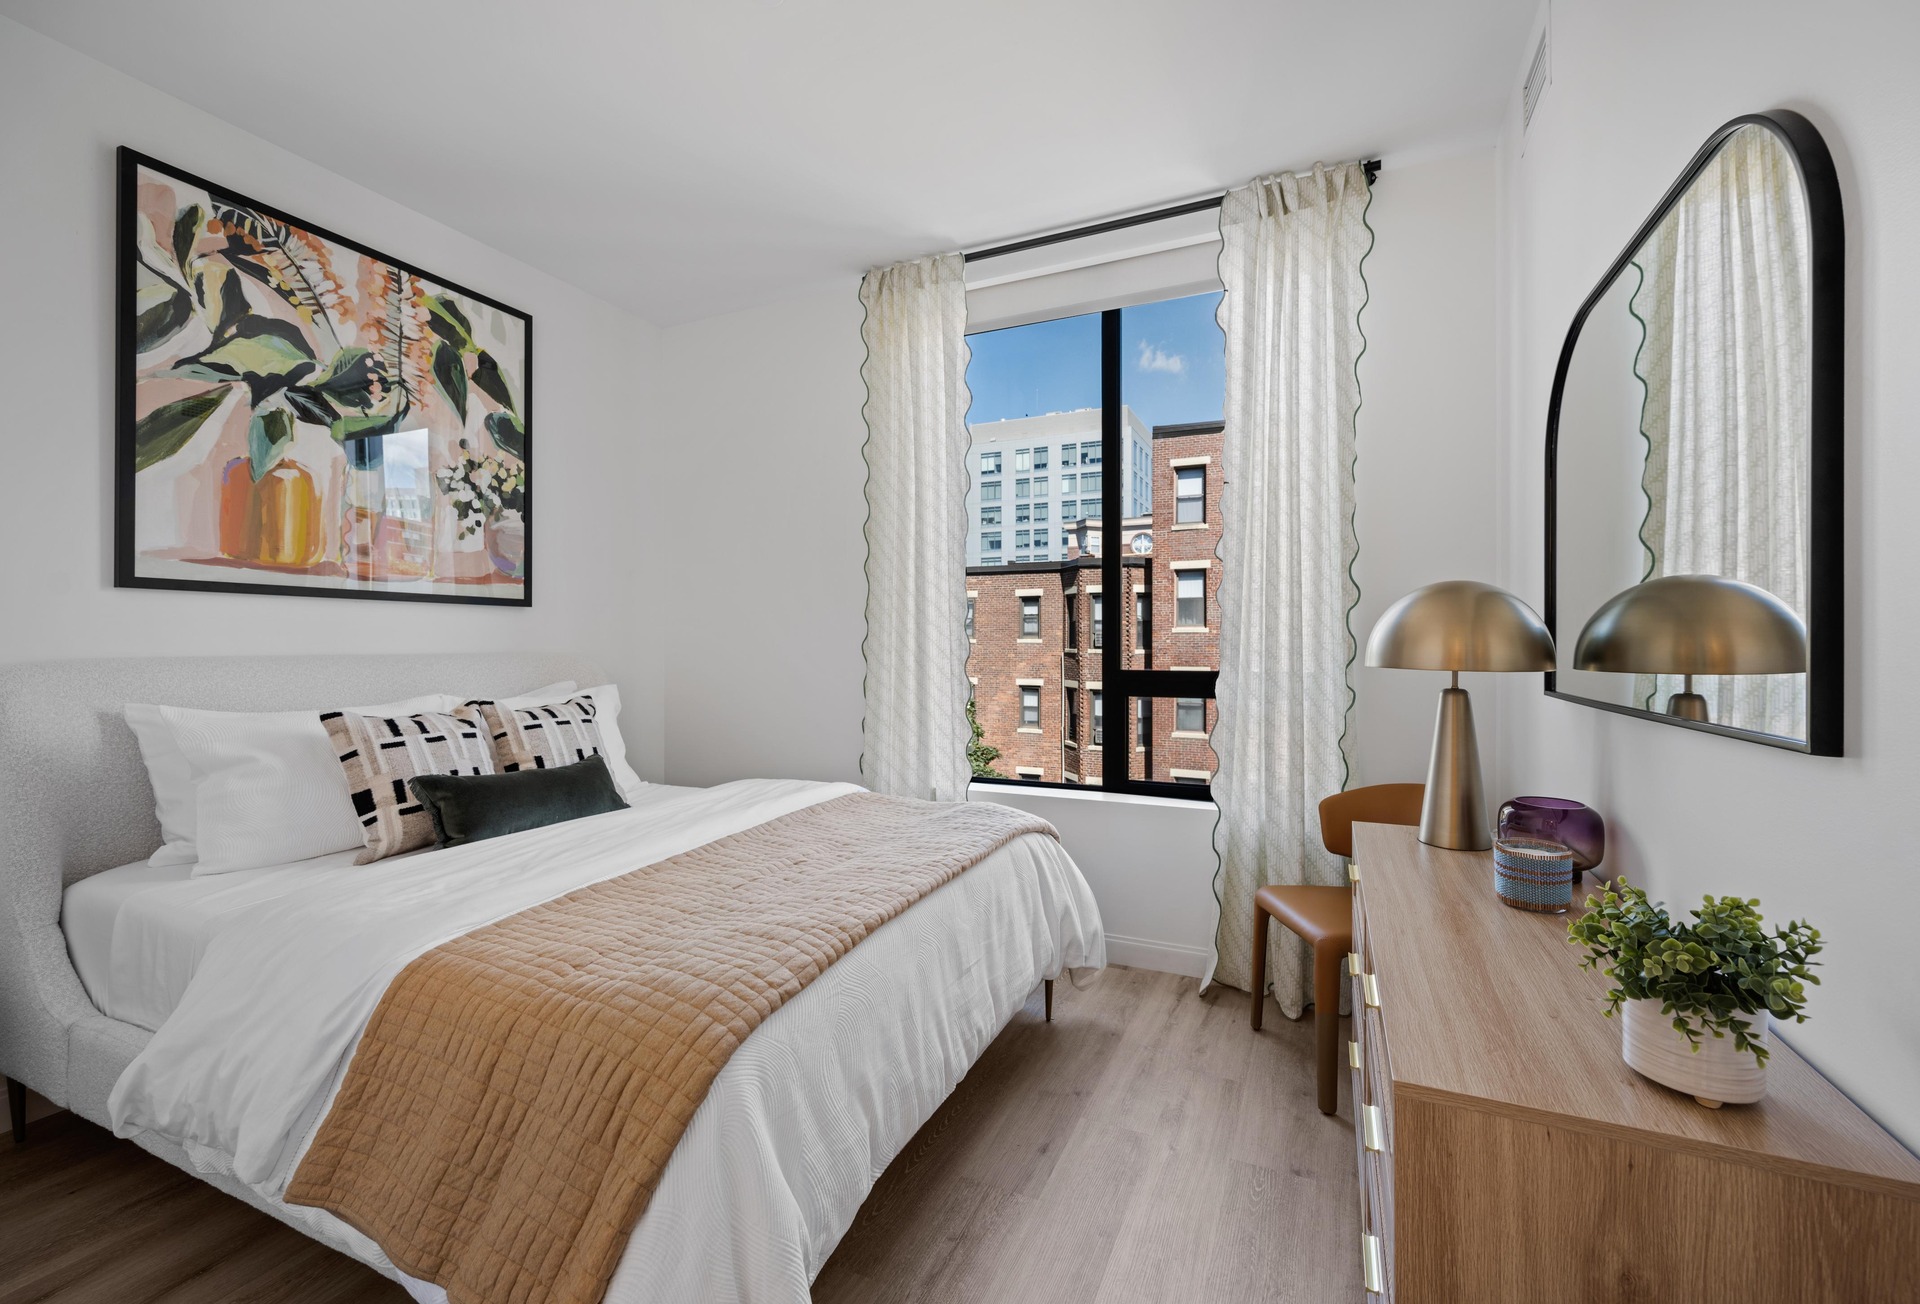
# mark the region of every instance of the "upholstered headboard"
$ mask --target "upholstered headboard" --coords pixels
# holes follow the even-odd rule
[[[438,692],[478,696],[504,696],[570,677],[586,687],[605,680],[589,662],[557,652],[437,655],[110,659],[0,665],[0,1073],[29,1085],[59,1103],[67,1103],[71,1060],[80,1056],[77,1034],[91,1025],[95,1036],[119,1037],[125,1028],[97,1012],[72,969],[59,923],[63,887],[74,880],[149,856],[160,841],[152,794],[135,739],[121,714],[125,703],[140,702],[226,710],[310,710]]]

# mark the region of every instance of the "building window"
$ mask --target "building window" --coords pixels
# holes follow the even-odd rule
[[[1181,698],[1176,700],[1175,731],[1183,733],[1202,733],[1206,732],[1205,719],[1205,700],[1200,698]]]
[[[1017,503],[1014,509],[1014,521],[1016,525],[1031,523],[1031,506],[1026,503]]]
[[[1104,647],[1104,612],[1103,595],[1098,593],[1090,595],[1091,607],[1091,628],[1092,648],[1097,649]]]
[[[1175,524],[1201,523],[1205,521],[1205,468],[1201,466],[1176,468],[1176,499]]]
[[[1043,475],[1033,477],[1034,497],[1045,498],[1048,494],[1048,477]]]
[[[1079,511],[1078,516],[1083,519],[1102,519],[1102,508],[1100,499],[1083,499],[1079,500]]]
[[[1079,642],[1078,598],[1077,594],[1069,594],[1066,599],[1065,608],[1066,617],[1065,624],[1065,648],[1070,649],[1077,649]]]
[[[1103,746],[1103,690],[1091,690],[1091,741],[1094,746]]]
[[[981,508],[980,517],[980,522],[983,527],[991,527],[1000,526],[1002,519],[1002,509],[999,507]]]
[[[997,451],[981,452],[980,459],[980,469],[983,474],[998,474],[1001,469],[1001,453]]]
[[[1136,722],[1135,745],[1143,749],[1150,745],[1152,721],[1152,707],[1150,699],[1140,698],[1135,700],[1135,718]]]
[[[1099,472],[1089,472],[1079,474],[1080,488],[1079,492],[1083,495],[1094,495],[1101,493],[1101,476]]]
[[[1049,514],[1050,504],[1044,501],[1040,501],[1032,504],[1032,520],[1037,523],[1045,523],[1049,521]],[[1038,491],[1042,496],[1045,492],[1044,486]]]
[[[1077,474],[1064,474],[1059,477],[1060,485],[1060,490],[1063,495],[1073,495],[1077,493]]]
[[[1069,442],[1061,444],[1061,466],[1066,467],[1075,465],[1077,458],[1077,444]]]
[[[975,636],[975,609],[976,599],[970,595],[966,601],[965,624],[965,632],[969,641],[973,641]]]
[[[1135,619],[1136,627],[1135,644],[1136,648],[1145,651],[1152,649],[1151,634],[1152,625],[1151,618],[1151,595],[1142,591],[1135,594]]]
[[[1014,471],[1023,472],[1031,469],[1031,449],[1020,449],[1015,452]]]
[[[1021,701],[1020,721],[1023,727],[1038,728],[1041,721],[1040,690],[1038,686],[1026,685],[1020,687]]]
[[[1021,637],[1040,637],[1040,598],[1036,596],[1025,596],[1020,598],[1021,610]]]
[[[999,553],[1002,548],[1002,537],[999,532],[983,533],[981,537],[981,547],[982,553]]]
[[[1187,627],[1203,627],[1207,624],[1205,596],[1206,571],[1201,569],[1175,571],[1176,591],[1176,625]]]
[[[985,502],[999,502],[1001,498],[1001,484],[997,481],[992,482],[982,482],[980,486],[980,501]]]
[[[1079,734],[1079,717],[1078,688],[1069,685],[1065,694],[1065,740],[1068,744],[1077,746]]]
[[[1030,497],[1031,481],[1027,478],[1016,478],[1014,494],[1015,498],[1022,499]]]
[[[1039,471],[1047,469],[1049,462],[1049,449],[1043,446],[1032,449],[1032,470]],[[1039,491],[1044,493],[1044,482]]]
[[[1099,466],[1102,462],[1102,452],[1101,445],[1096,442],[1089,442],[1080,444],[1080,464],[1084,466]]]

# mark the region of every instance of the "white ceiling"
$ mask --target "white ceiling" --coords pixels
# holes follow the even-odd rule
[[[1263,172],[1361,156],[1438,152],[1489,138],[1511,95],[1535,0],[993,0],[939,5],[910,0],[705,0],[673,4],[575,0],[334,0],[229,6],[189,0],[0,0],[1,13],[654,322],[668,325],[788,296],[879,263],[1054,228],[1222,188]]]

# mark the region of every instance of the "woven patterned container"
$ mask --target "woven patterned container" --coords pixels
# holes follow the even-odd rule
[[[1571,907],[1573,895],[1574,854],[1566,845],[1539,839],[1519,837],[1496,839],[1494,845],[1494,889],[1499,899],[1508,906],[1539,913],[1563,913]]]

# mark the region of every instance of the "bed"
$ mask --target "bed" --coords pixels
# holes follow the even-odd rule
[[[650,786],[630,809],[466,847],[418,852],[377,875],[327,859],[203,879],[141,863],[159,839],[144,770],[119,708],[131,700],[228,709],[304,708],[438,690],[487,695],[563,678],[596,683],[594,670],[568,657],[507,653],[495,656],[133,660],[0,667],[0,780],[8,792],[0,833],[0,1071],[245,1201],[397,1279],[423,1301],[443,1294],[396,1271],[376,1245],[328,1213],[280,1200],[388,976],[420,948],[599,874],[622,857],[657,857],[850,792],[848,786],[760,779],[703,790]],[[1020,836],[875,931],[757,1027],[719,1073],[673,1152],[605,1293],[616,1304],[653,1300],[799,1302],[883,1169],[1044,978],[1104,963],[1104,937],[1086,884],[1052,838]],[[384,920],[380,927],[328,931],[327,919]]]

